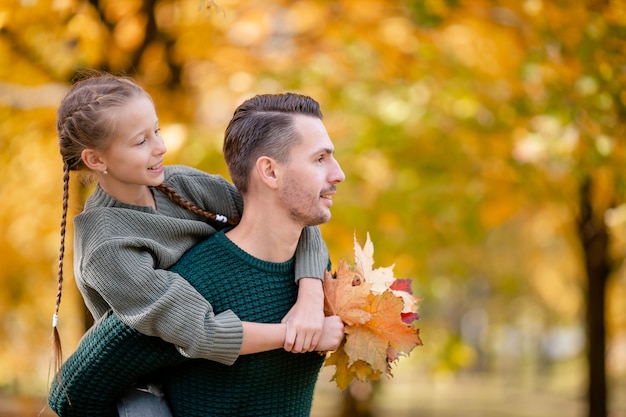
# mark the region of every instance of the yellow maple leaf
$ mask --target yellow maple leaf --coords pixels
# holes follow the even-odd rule
[[[371,365],[366,362],[361,360],[357,360],[350,366],[350,370],[354,375],[358,379],[362,381],[373,380],[377,380],[380,376],[380,372],[377,372],[372,369]]]
[[[341,346],[335,351],[329,354],[325,362],[325,366],[335,365],[335,373],[331,379],[335,381],[339,389],[344,390],[350,385],[354,378],[354,373],[350,369],[349,358]]]

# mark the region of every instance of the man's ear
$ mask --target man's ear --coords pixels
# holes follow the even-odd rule
[[[257,159],[255,166],[256,171],[259,178],[265,185],[272,189],[276,189],[278,187],[279,167],[276,161],[271,158],[266,156],[262,156]]]
[[[101,172],[106,170],[106,165],[99,155],[95,150],[91,149],[84,149],[81,153],[81,158],[85,165],[90,169],[94,171]]]

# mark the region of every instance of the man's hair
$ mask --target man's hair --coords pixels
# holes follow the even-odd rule
[[[226,130],[223,151],[232,181],[243,195],[247,192],[251,172],[258,158],[262,156],[267,156],[275,159],[282,163],[288,162],[290,149],[295,144],[299,143],[301,139],[294,125],[294,116],[303,115],[323,119],[319,104],[310,97],[293,93],[285,94],[272,94],[258,95],[242,103],[236,110]]]

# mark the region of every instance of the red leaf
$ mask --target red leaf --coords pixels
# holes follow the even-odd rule
[[[390,285],[390,289],[396,291],[403,291],[408,293],[409,294],[413,294],[412,288],[411,286],[412,280],[410,279],[397,279]]]

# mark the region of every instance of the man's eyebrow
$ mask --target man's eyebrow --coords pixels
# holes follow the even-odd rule
[[[311,154],[315,155],[322,154],[327,154],[331,155],[335,153],[335,150],[331,148],[329,148],[323,147],[325,148],[321,148]]]

